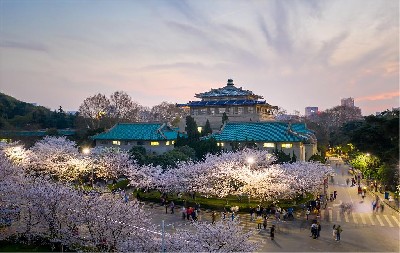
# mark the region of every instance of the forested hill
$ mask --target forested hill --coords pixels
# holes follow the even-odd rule
[[[75,120],[75,116],[66,114],[61,107],[56,111],[52,111],[49,109],[42,106],[36,106],[16,99],[3,93],[0,93],[0,130],[33,130],[53,128],[63,129],[66,128],[72,128]]]

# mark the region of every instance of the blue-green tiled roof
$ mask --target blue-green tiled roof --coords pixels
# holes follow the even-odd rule
[[[288,131],[289,123],[279,122],[230,122],[232,123],[227,123],[220,133],[212,135],[218,141],[259,141],[282,142],[303,142],[307,140],[305,136],[313,133],[306,128],[305,124],[295,124],[297,129],[301,130],[300,135],[295,131],[291,124],[291,131]]]
[[[214,89],[209,90],[211,91],[200,93],[195,95],[195,97],[201,98],[220,97],[227,97],[246,96],[254,96],[254,97],[262,99],[264,97],[257,95],[256,95],[251,91],[247,90],[243,90],[240,86],[240,88],[235,87],[232,79],[228,79],[228,82],[226,86],[222,88]]]
[[[177,132],[172,130],[171,128],[162,123],[119,123],[107,131],[96,135],[91,137],[92,139],[97,140],[175,140],[177,137]]]

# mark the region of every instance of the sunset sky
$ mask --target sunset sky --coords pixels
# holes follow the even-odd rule
[[[108,95],[119,90],[125,91],[137,102],[146,106],[152,106],[163,102],[183,103],[196,99],[193,94],[225,86],[227,79],[232,78],[236,86],[242,87],[263,96],[268,103],[282,107],[290,113],[297,109],[303,115],[305,106],[316,106],[323,110],[339,105],[341,98],[352,97],[365,115],[399,106],[399,0],[291,1],[197,0],[185,1],[177,0],[133,1],[25,0],[0,0],[0,91],[23,101],[36,103],[54,109],[61,105],[65,110],[77,110],[84,99],[98,93]]]

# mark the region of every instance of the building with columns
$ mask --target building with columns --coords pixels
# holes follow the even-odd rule
[[[245,90],[241,87],[236,87],[232,79],[228,79],[227,85],[221,88],[212,89],[206,92],[195,94],[195,97],[201,99],[200,101],[190,101],[185,104],[178,104],[177,106],[187,108],[199,127],[205,126],[207,120],[209,120],[212,130],[219,130],[222,125],[222,117],[225,113],[230,122],[257,122],[270,121],[274,120],[274,116],[278,110],[278,106],[273,106],[264,101],[262,96],[254,94],[253,91]]]

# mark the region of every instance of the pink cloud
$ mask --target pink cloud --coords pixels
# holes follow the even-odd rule
[[[388,92],[374,95],[370,96],[360,97],[359,98],[355,98],[355,101],[359,102],[360,101],[369,101],[386,100],[391,99],[397,97],[399,97],[400,95],[399,91],[394,91],[392,92]]]

